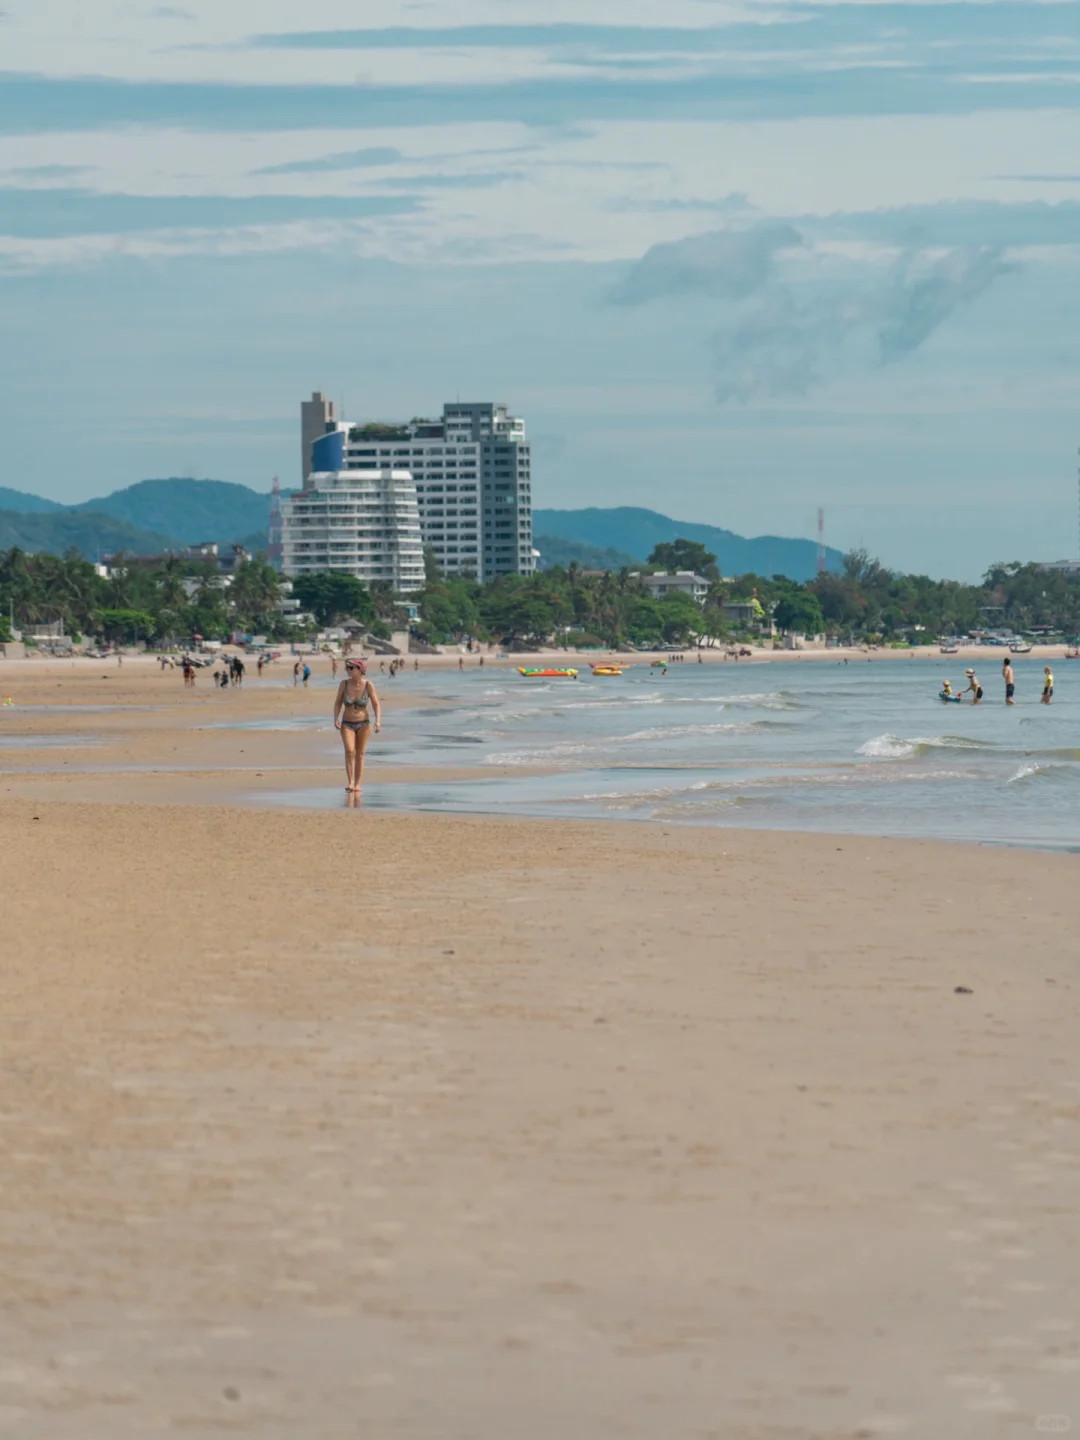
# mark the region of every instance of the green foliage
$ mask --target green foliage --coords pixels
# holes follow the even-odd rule
[[[424,592],[421,605],[422,622],[420,628],[429,640],[439,643],[464,635],[477,635],[488,632],[481,621],[478,599],[482,588],[474,582],[455,578],[429,580]]]
[[[1080,575],[1046,571],[1033,564],[995,564],[978,587],[891,572],[861,550],[845,556],[842,569],[802,584],[780,576],[746,574],[731,582],[714,579],[703,607],[681,594],[654,601],[628,568],[587,575],[576,562],[531,577],[503,576],[483,586],[468,577],[441,577],[429,557],[417,631],[436,644],[467,635],[513,644],[572,643],[679,645],[698,637],[723,638],[732,633],[721,608],[726,601],[753,601],[784,630],[931,643],[939,636],[999,626],[1022,632],[1050,626],[1070,637],[1080,634]],[[194,634],[224,640],[234,631],[282,637],[290,632],[279,607],[280,579],[262,559],[245,562],[225,586],[212,563],[194,564],[166,555],[149,565],[117,562],[105,578],[73,549],[62,556],[0,549],[0,617],[14,616],[15,628],[60,621],[68,632],[129,642],[144,639],[174,644]],[[380,635],[405,625],[405,610],[387,586],[366,587],[348,574],[326,573],[296,579],[293,594],[325,626],[351,617]]]
[[[777,603],[773,612],[773,618],[777,626],[783,631],[809,635],[816,635],[825,632],[825,623],[821,608],[816,596],[806,592],[784,595]]]
[[[0,509],[0,550],[15,548],[34,553],[42,552],[55,556],[62,555],[74,547],[84,554],[93,556],[125,550],[130,553],[160,553],[176,543],[168,536],[101,513],[60,509],[46,513],[28,513]]]
[[[249,561],[236,571],[231,587],[225,587],[212,564],[193,565],[168,554],[149,567],[126,565],[120,559],[109,577],[98,576],[94,567],[73,551],[62,557],[39,553],[29,555],[15,548],[0,552],[0,613],[13,612],[16,626],[62,622],[67,634],[96,636],[125,643],[148,640],[172,644],[197,633],[207,639],[226,639],[233,630],[283,634],[285,621],[277,607],[280,583],[276,573],[260,561]]]
[[[601,547],[549,535],[534,535],[534,545],[540,552],[545,568],[568,568],[573,562],[586,569],[617,571],[626,567],[639,567],[643,562],[626,552],[610,547]]]
[[[228,601],[233,613],[235,628],[246,633],[268,633],[280,617],[280,578],[275,570],[263,561],[255,559],[245,562],[236,569],[228,593]]]
[[[705,575],[710,570],[715,571],[717,556],[708,550],[705,544],[680,537],[672,541],[658,543],[649,555],[648,564],[672,573],[679,570],[686,570]]]
[[[377,613],[367,586],[353,576],[338,572],[323,572],[317,574],[300,576],[293,581],[293,594],[301,603],[302,608],[312,612],[321,626],[331,626],[351,618],[365,624],[375,619]]]
[[[107,640],[113,643],[133,644],[150,638],[155,634],[156,624],[155,617],[146,611],[130,609],[118,609],[104,608],[99,613],[99,623],[102,633]]]

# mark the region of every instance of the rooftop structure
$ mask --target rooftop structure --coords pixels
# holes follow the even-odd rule
[[[310,401],[301,402],[301,418],[302,478],[305,486],[312,471],[312,446],[317,439],[333,426],[337,419],[336,406],[321,392],[315,391]]]

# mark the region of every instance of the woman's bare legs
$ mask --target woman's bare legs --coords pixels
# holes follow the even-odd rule
[[[354,789],[360,790],[362,783],[365,753],[371,736],[372,724],[369,722],[355,733],[354,770]]]
[[[346,784],[346,791],[352,791],[355,787],[354,775],[355,763],[356,743],[357,739],[356,732],[343,723],[340,728],[345,752]]]

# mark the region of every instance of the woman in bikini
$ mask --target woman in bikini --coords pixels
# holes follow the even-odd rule
[[[358,792],[361,788],[365,750],[369,742],[373,723],[375,732],[381,729],[381,708],[377,693],[366,677],[366,665],[362,659],[348,659],[346,663],[346,678],[339,684],[336,694],[333,716],[335,728],[340,730],[344,744],[347,781],[346,790],[351,793]]]

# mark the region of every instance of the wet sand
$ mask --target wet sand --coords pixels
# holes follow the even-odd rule
[[[550,1440],[550,1436],[826,1440],[901,1434],[971,1440],[1080,1425],[1080,1259],[1076,948],[1071,938],[1075,857],[924,843],[642,826],[135,803],[146,777],[129,775],[90,804],[66,798],[95,777],[4,775],[1,809],[0,1116],[5,1156],[0,1205],[0,1432],[27,1440],[157,1434]],[[118,755],[145,754],[154,734],[224,766],[252,731],[185,740],[192,712],[132,678],[131,693],[160,706],[132,739],[121,711],[37,720],[107,737]]]

